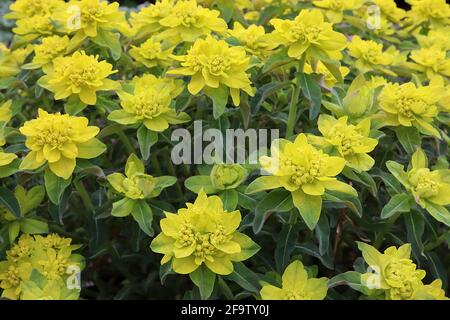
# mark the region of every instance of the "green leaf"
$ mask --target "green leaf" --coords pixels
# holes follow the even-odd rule
[[[253,230],[255,234],[259,233],[263,226],[266,219],[267,219],[271,212],[285,212],[290,211],[293,207],[292,197],[290,192],[286,190],[282,189],[276,189],[267,194],[255,208],[255,217],[253,223]]]
[[[331,270],[335,267],[334,266],[333,261],[329,255],[321,255],[319,251],[319,249],[316,245],[309,243],[305,243],[301,244],[297,244],[295,248],[306,254],[314,257],[320,260],[325,267]]]
[[[287,49],[282,49],[273,54],[266,59],[265,64],[262,70],[262,73],[267,73],[281,66],[285,65],[294,61],[294,60],[287,55]]]
[[[416,260],[422,255],[424,250],[424,246],[422,240],[425,225],[423,217],[421,213],[417,211],[413,210],[404,214],[403,213],[403,217],[405,222],[407,233],[407,238],[408,242],[412,244],[413,253],[416,253]]]
[[[135,221],[138,223],[141,230],[151,237],[154,235],[154,231],[152,228],[153,213],[150,207],[145,201],[146,200],[140,200],[135,203],[133,210],[132,209],[131,213]]]
[[[219,190],[215,188],[212,184],[210,176],[205,176],[202,175],[198,176],[193,176],[186,179],[184,183],[185,187],[191,191],[195,193],[198,193],[203,187],[203,191],[207,194],[212,194],[218,192]]]
[[[409,154],[413,154],[416,150],[417,148],[421,146],[421,140],[419,131],[414,127],[405,127],[401,126],[396,128],[396,135],[400,143],[406,151]]]
[[[83,111],[87,106],[87,105],[77,98],[69,98],[69,100],[65,103],[64,108],[65,112],[70,115],[76,115]]]
[[[339,83],[343,82],[342,73],[341,75],[340,69],[340,65],[334,62],[322,60],[321,61],[327,68]]]
[[[20,225],[19,221],[15,220],[17,221],[12,221],[8,226],[8,232],[9,240],[10,244],[12,244],[19,234],[20,230]]]
[[[232,211],[236,209],[238,202],[238,194],[236,190],[232,189],[228,189],[219,193],[220,198],[222,199],[223,205],[224,210],[228,211]]]
[[[315,235],[319,242],[319,251],[321,255],[325,255],[328,251],[329,247],[330,231],[330,227],[327,216],[326,214],[322,214],[319,219],[317,226],[315,229]]]
[[[347,167],[346,166],[342,172],[342,174],[347,178],[357,182],[368,188],[371,194],[375,197],[377,197],[377,187],[376,183],[372,177],[369,173],[363,171],[361,172],[356,172],[351,169]]]
[[[52,203],[57,204],[55,205],[59,204],[62,195],[65,189],[69,186],[71,182],[71,178],[70,178],[66,180],[57,176],[50,171],[52,170],[46,169],[44,175],[44,182],[47,193],[47,195]]]
[[[240,191],[244,190],[242,188],[238,188],[237,192],[238,194],[238,204],[242,207],[248,210],[252,210],[255,209],[259,201],[255,198],[252,196],[248,195],[243,192]]]
[[[283,226],[283,227],[280,233],[276,238],[275,259],[276,266],[279,273],[281,273],[287,266],[290,261],[290,257],[295,247],[298,238],[299,224],[287,224]]]
[[[398,194],[392,197],[389,201],[383,208],[381,212],[381,217],[382,219],[386,219],[398,212],[408,212],[410,209],[410,203],[409,205],[410,196],[407,194],[402,193],[404,194]]]
[[[17,186],[14,193],[21,209],[22,215],[25,215],[32,210],[39,206],[45,196],[45,188],[42,186],[36,186],[27,191],[21,186]]]
[[[248,268],[241,262],[235,262],[234,265],[234,270],[230,275],[226,276],[226,278],[235,282],[241,287],[246,290],[256,294],[260,291],[259,277],[253,271]]]
[[[118,33],[114,33],[103,29],[97,29],[97,36],[93,38],[91,38],[92,42],[93,42],[102,47],[108,48],[114,60],[117,61],[121,57],[122,49],[119,38],[120,37]]]
[[[324,200],[332,202],[344,204],[346,206],[352,211],[360,217],[362,217],[362,206],[360,201],[359,198],[354,197],[347,194],[337,192],[333,191],[327,190],[323,197]]]
[[[229,90],[226,86],[222,85],[217,88],[213,88],[207,87],[204,90],[205,94],[212,99],[213,103],[213,113],[214,119],[218,119],[224,112],[228,101]]]
[[[24,233],[31,234],[37,234],[48,233],[48,225],[46,222],[35,219],[27,218],[25,219],[21,219],[20,222],[21,231]]]
[[[216,274],[211,271],[203,264],[193,272],[188,275],[192,281],[199,289],[201,297],[204,300],[208,299],[211,295],[213,291],[216,277]]]
[[[292,193],[292,196],[294,205],[298,210],[302,218],[310,230],[314,229],[319,219],[321,214],[322,204],[322,200],[321,196],[314,196],[306,194],[300,189]]]
[[[20,160],[18,159],[17,159],[5,166],[0,167],[0,178],[4,178],[12,175],[19,171]]]
[[[113,203],[112,208],[111,215],[115,217],[123,217],[127,216],[133,211],[137,201],[126,197],[122,199]]]
[[[147,129],[143,124],[137,131],[137,138],[140,149],[141,155],[142,155],[142,159],[145,160],[149,159],[150,155],[150,150],[153,145],[158,141],[158,135],[157,133]]]
[[[226,0],[217,0],[216,3],[219,10],[221,14],[221,17],[228,23],[231,19],[233,14],[234,8],[233,2]]]
[[[21,212],[19,204],[14,194],[8,189],[4,187],[0,187],[0,204],[2,205],[12,213],[16,218],[20,218],[21,216]]]
[[[284,82],[271,82],[263,85],[258,88],[255,94],[250,101],[250,106],[252,114],[256,114],[259,111],[260,107],[265,100],[273,94],[279,92],[284,88],[290,87],[291,83],[292,82],[286,81]]]
[[[391,196],[404,192],[402,186],[396,178],[389,174],[380,170],[377,170],[375,175],[382,179],[383,182],[387,188],[388,191]]]
[[[300,73],[296,75],[299,79],[300,87],[301,85],[303,95],[310,101],[309,118],[311,120],[316,119],[319,115],[321,104],[321,91],[320,87],[316,81],[314,80],[312,76],[305,73]]]
[[[429,201],[426,201],[426,207],[425,207],[429,214],[433,216],[436,220],[443,223],[448,226],[450,226],[450,212],[444,207],[433,203]]]
[[[328,281],[328,287],[331,288],[342,285],[346,285],[357,291],[364,293],[367,293],[367,286],[361,283],[361,273],[354,271],[348,271],[343,273],[342,273],[335,276]]]
[[[172,264],[170,261],[166,263],[161,265],[160,268],[159,273],[161,284],[162,285],[164,285],[166,277],[169,275],[174,273],[172,269]]]

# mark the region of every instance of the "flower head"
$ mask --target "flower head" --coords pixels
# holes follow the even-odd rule
[[[120,97],[122,109],[112,111],[107,119],[123,124],[128,124],[143,123],[148,130],[159,132],[166,130],[170,124],[179,124],[189,121],[190,117],[184,112],[177,113],[172,106],[174,98],[179,94],[182,87],[178,81],[170,79],[158,78],[150,74],[146,74],[140,78],[133,79],[134,86],[133,91],[129,93],[124,91],[118,93]]]
[[[34,50],[35,56],[31,62],[38,67],[42,67],[44,71],[49,72],[53,65],[53,60],[64,55],[65,55],[67,48],[69,44],[69,38],[66,36],[61,37],[61,36],[54,35],[54,36],[47,37],[42,39],[42,43],[34,46]]]
[[[312,136],[313,143],[317,141],[324,148],[331,146],[334,153],[344,158],[347,166],[359,171],[367,171],[371,169],[375,162],[367,153],[372,151],[379,142],[375,139],[369,138],[370,130],[370,120],[366,119],[358,123],[357,125],[347,124],[348,118],[345,116],[338,119],[327,115],[320,115],[318,122],[318,127],[323,136],[323,138]]]
[[[282,284],[281,288],[269,284],[263,285],[260,293],[263,300],[322,300],[326,297],[328,288],[327,286],[328,278],[309,278],[306,270],[301,262],[297,260],[291,263],[284,272],[282,278]]]
[[[381,71],[394,76],[393,72],[386,68],[386,66],[390,65],[394,62],[394,57],[390,53],[383,51],[383,45],[374,41],[370,40],[363,40],[358,36],[354,36],[351,42],[348,46],[350,56],[356,58],[355,67],[360,71],[364,73],[371,71]]]
[[[338,81],[336,78],[324,64],[320,61],[319,61],[316,66],[315,71],[309,63],[305,63],[303,71],[307,74],[313,74],[311,73],[319,74],[322,78],[323,83],[329,88],[333,88],[334,86]],[[339,71],[342,77],[344,78],[351,71],[346,67],[341,66],[340,68],[339,66]]]
[[[349,10],[357,10],[363,5],[364,1],[362,0],[314,0],[313,3],[315,6],[326,10],[325,13],[326,17],[333,23],[339,23],[343,21],[344,11]]]
[[[372,0],[373,3],[379,7],[382,14],[382,15],[386,17],[391,21],[395,23],[399,23],[401,19],[405,18],[406,12],[402,9],[397,7],[395,0]]]
[[[283,188],[291,192],[294,205],[296,206],[305,222],[311,230],[317,223],[320,216],[322,205],[322,196],[326,190],[341,192],[353,196],[357,196],[356,190],[343,182],[337,180],[335,176],[339,174],[344,168],[346,164],[346,160],[341,157],[331,156],[316,148],[312,144],[308,143],[308,139],[305,134],[299,134],[294,142],[282,139],[274,140],[271,147],[271,157],[264,156],[259,159],[261,167],[271,175],[260,177],[253,181],[248,187],[246,193],[252,193],[269,189]]]
[[[219,33],[224,33],[227,29],[227,24],[223,19],[219,17],[220,12],[216,10],[212,10],[199,6],[196,0],[178,0],[175,4],[167,16],[163,17],[159,22],[165,28],[160,35],[161,38],[168,38],[171,42],[176,43],[183,41],[192,42],[204,35],[208,35],[214,32]]]
[[[170,56],[172,52],[173,48],[168,46],[162,41],[158,40],[154,37],[151,37],[143,43],[138,46],[131,45],[133,46],[129,51],[130,56],[140,64],[144,65],[145,67],[150,68],[157,66],[170,66]]]
[[[119,3],[115,2],[111,3],[103,0],[72,0],[67,4],[69,8],[78,8],[80,16],[79,20],[80,26],[70,26],[67,31],[71,32],[76,31],[75,39],[81,40],[87,37],[93,38],[97,36],[99,32],[105,32],[118,31],[129,36],[130,32],[130,28],[125,17],[125,13],[119,10]],[[58,16],[58,20],[67,27],[67,21],[71,19],[67,16],[73,14],[70,9],[66,9]]]
[[[422,149],[418,149],[413,155],[407,172],[405,172],[402,165],[390,160],[385,164],[389,170],[400,182],[419,205],[430,213],[435,219],[450,226],[450,213],[444,206],[450,204],[450,182],[448,178],[450,171],[449,169],[430,170],[428,167],[428,160],[426,155]]]
[[[71,289],[67,288],[67,282],[70,272],[69,268],[74,268],[81,270],[84,264],[83,257],[72,252],[78,247],[71,244],[71,238],[63,238],[56,234],[52,234],[45,236],[31,236],[24,233],[19,239],[6,253],[6,260],[0,262],[0,286],[3,290],[2,296],[11,299],[26,299],[33,295],[35,299],[46,299],[49,292],[36,291],[36,282],[41,283],[51,281],[53,285],[61,288],[66,286],[65,294],[72,299],[77,299],[79,295],[79,289]]]
[[[248,174],[245,168],[238,164],[215,164],[212,169],[210,175],[212,183],[214,187],[220,190],[232,189],[237,187],[246,179]]]
[[[323,56],[330,58],[336,59],[341,57],[340,51],[345,48],[347,42],[346,37],[342,34],[333,30],[331,23],[324,22],[323,13],[319,10],[302,10],[294,20],[271,19],[270,23],[276,28],[272,35],[276,41],[288,48],[288,55],[293,58],[300,58],[304,53],[308,56],[320,57]]]
[[[433,29],[442,27],[450,25],[450,5],[444,0],[410,0],[411,4],[411,9],[408,13],[408,17],[411,22],[415,25],[426,23]]]
[[[28,121],[20,128],[20,132],[27,137],[25,144],[30,150],[20,165],[21,169],[33,170],[47,163],[51,171],[56,175],[64,179],[68,179],[75,168],[76,162],[76,158],[87,159],[95,158],[106,150],[106,146],[94,137],[99,133],[99,128],[92,126],[88,126],[88,119],[84,117],[76,117],[58,113],[50,114],[40,108],[38,118]]]
[[[424,73],[429,80],[431,80],[434,78],[441,78],[450,77],[450,61],[447,57],[446,51],[442,50],[441,46],[434,46],[430,47],[412,51],[410,57],[414,62],[412,68],[420,72]]]
[[[379,104],[386,115],[385,120],[385,125],[399,125],[409,127],[413,126],[417,128],[424,134],[440,137],[440,135],[436,128],[431,124],[439,111],[437,104],[442,96],[442,91],[436,88],[427,86],[417,88],[412,82],[401,84],[386,84],[378,98]]]
[[[118,89],[119,85],[118,83],[106,77],[116,72],[112,70],[112,65],[104,61],[98,61],[99,57],[88,55],[83,51],[79,52],[75,52],[72,56],[55,58],[53,61],[53,68],[46,69],[46,74],[37,81],[39,85],[54,93],[56,100],[64,99],[68,97],[72,97],[79,98],[84,104],[91,105],[95,105],[97,100],[96,91],[103,91]]]
[[[64,5],[64,0],[16,0],[9,7],[11,11],[5,15],[5,18],[10,19],[28,19],[34,16],[48,16],[52,14],[58,8]]]
[[[28,56],[33,50],[33,48],[30,44],[26,47],[13,50],[8,49],[3,43],[0,43],[0,78],[12,77],[19,74],[21,65],[22,65]]]
[[[240,90],[245,91],[248,95],[253,95],[250,79],[246,71],[249,67],[249,60],[243,47],[230,47],[224,40],[217,40],[210,36],[205,39],[198,39],[187,53],[187,55],[174,57],[182,63],[180,68],[168,71],[168,74],[183,75],[192,76],[188,88],[189,92],[194,95],[198,93],[205,87],[214,90],[224,86],[228,89],[233,101],[237,107],[240,103]]]
[[[255,25],[251,25],[245,29],[239,22],[235,22],[233,29],[228,31],[230,35],[238,40],[248,53],[257,57],[262,58],[267,57],[271,52],[277,45],[277,44],[272,41],[271,35],[265,33],[264,27]]]
[[[26,41],[31,41],[42,36],[49,36],[53,34],[55,28],[49,16],[32,16],[32,17],[21,19],[17,21],[17,27],[13,28],[13,32],[18,35],[23,36]]]
[[[224,211],[222,201],[218,196],[208,196],[201,190],[194,203],[187,203],[187,208],[179,209],[177,214],[165,213],[167,217],[160,221],[162,232],[151,242],[151,249],[155,252],[164,254],[161,264],[172,260],[172,268],[176,273],[185,274],[192,273],[203,264],[213,272],[222,275],[227,275],[233,272],[233,262],[246,260],[257,252],[259,248],[248,236],[236,231],[241,221],[241,215],[238,210],[230,212]]]
[[[363,284],[372,289],[380,289],[385,293],[386,299],[393,300],[411,300],[420,299],[423,294],[427,290],[421,280],[425,277],[426,272],[422,270],[418,270],[417,267],[410,258],[411,252],[411,244],[405,244],[398,248],[393,246],[388,248],[382,253],[371,246],[362,242],[358,242],[358,246],[362,253],[364,260],[375,273],[371,273],[363,274],[361,279]],[[432,284],[433,289],[439,283]],[[428,290],[432,288],[428,287]]]
[[[130,19],[134,36],[137,39],[141,39],[146,38],[150,35],[154,35],[164,28],[160,23],[161,20],[166,17],[170,14],[174,6],[174,0],[159,0],[155,2],[155,3],[143,8],[138,12],[131,12]]]

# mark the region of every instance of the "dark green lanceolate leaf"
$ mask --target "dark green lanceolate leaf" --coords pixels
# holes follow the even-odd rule
[[[83,111],[87,106],[87,105],[77,98],[73,99],[70,99],[65,103],[64,108],[65,112],[70,115],[76,115]]]
[[[15,220],[8,225],[8,230],[9,242],[12,244],[19,234],[20,232],[20,222],[16,220]]]
[[[288,224],[283,226],[281,233],[277,236],[275,252],[275,261],[278,272],[282,272],[287,266],[290,261],[290,257],[292,253],[295,248],[295,245],[297,241],[299,228],[298,229],[298,224]]]
[[[286,49],[282,50],[281,50],[270,56],[269,57],[266,61],[264,66],[262,70],[262,73],[267,73],[279,67],[290,63],[294,61],[294,60],[287,55],[287,50]]]
[[[65,189],[69,186],[71,182],[71,178],[70,178],[66,180],[59,177],[54,174],[48,169],[46,169],[44,175],[44,182],[47,194],[48,198],[49,196],[50,201],[57,205],[60,201],[63,193]]]
[[[248,268],[241,262],[234,263],[234,268],[233,273],[225,277],[230,280],[234,281],[236,283],[244,289],[253,293],[259,293],[260,289],[259,278],[260,277]]]
[[[242,207],[248,210],[251,210],[255,209],[258,203],[258,199],[252,195],[251,196],[246,194],[244,194],[246,193],[239,191],[243,189],[237,189],[238,197],[238,204]]]
[[[380,170],[377,170],[375,175],[381,179],[385,185],[388,191],[391,196],[404,192],[402,186],[398,180],[393,176],[387,173]]]
[[[140,200],[135,202],[135,204],[131,213],[135,221],[138,223],[141,230],[151,237],[154,235],[154,231],[152,228],[153,215],[152,211],[150,207],[145,201],[146,200]]]
[[[372,177],[369,173],[363,171],[361,172],[356,172],[347,167],[342,171],[343,175],[349,179],[350,179],[359,183],[368,188],[371,194],[375,197],[377,197],[378,192],[376,183]]]
[[[306,254],[314,257],[320,260],[323,265],[327,268],[331,270],[334,269],[334,265],[333,261],[329,255],[321,255],[319,251],[319,249],[316,245],[309,243],[304,243],[302,244],[296,244],[295,248],[302,252]]]
[[[137,138],[140,150],[142,157],[143,160],[148,160],[150,156],[150,150],[153,145],[158,141],[158,134],[155,132],[148,130],[143,124],[137,131]]]
[[[421,146],[421,140],[419,131],[414,127],[405,127],[401,126],[396,129],[396,135],[400,143],[407,152],[409,154],[413,154],[416,150],[417,148]]]
[[[174,274],[173,270],[172,269],[172,264],[171,262],[167,262],[167,263],[161,265],[160,267],[159,274],[161,283],[163,286],[168,275],[173,274]]]
[[[389,201],[383,208],[381,212],[381,217],[382,219],[386,219],[399,212],[408,212],[410,209],[410,196],[407,194],[396,194],[398,195],[393,196]]]
[[[328,220],[328,218],[326,214],[321,214],[316,228],[315,229],[315,235],[319,242],[319,251],[321,255],[323,255],[327,253],[329,249],[330,235],[330,226]]]
[[[407,231],[407,239],[412,245],[413,252],[417,260],[422,254],[424,250],[424,246],[422,240],[425,225],[423,217],[421,213],[412,209],[411,211],[403,214],[404,219]]]
[[[280,91],[281,89],[289,87],[291,83],[287,81],[285,82],[272,82],[264,85],[259,88],[258,89],[254,96],[250,101],[250,106],[252,114],[256,114],[259,110],[262,103],[269,97],[273,94]]]
[[[256,207],[255,210],[255,218],[253,224],[253,229],[254,233],[259,233],[263,226],[265,221],[268,217],[270,213],[275,212],[285,212],[290,211],[293,207],[293,205],[291,193],[283,189],[278,189],[272,191],[266,195]]]
[[[360,217],[362,217],[362,207],[359,198],[353,197],[349,195],[333,191],[327,190],[323,197],[324,200],[336,203],[340,203],[345,205],[346,206]]]
[[[229,89],[226,86],[222,85],[217,88],[210,88],[208,87],[204,89],[205,94],[209,97],[210,97],[213,103],[213,115],[215,119],[217,119],[224,113],[226,105],[227,105],[229,93]]]
[[[226,22],[229,22],[233,15],[234,7],[233,3],[229,1],[225,0],[217,0],[216,3],[221,15]]]
[[[366,293],[367,289],[366,285],[361,284],[361,273],[354,271],[348,271],[343,273],[339,274],[332,278],[328,281],[328,287],[331,288],[342,285],[346,285],[362,293]]]
[[[224,210],[228,211],[232,211],[236,209],[238,202],[238,194],[236,190],[232,189],[228,189],[223,191],[219,193],[220,198],[222,199],[223,205]]]
[[[433,279],[439,279],[442,281],[444,290],[448,290],[448,278],[446,270],[446,268],[438,255],[434,252],[430,252],[426,254],[427,260],[427,266],[429,270],[430,270],[433,277]]]
[[[216,277],[216,274],[211,271],[203,264],[193,272],[188,275],[192,281],[199,289],[201,297],[204,300],[208,299],[211,295],[213,291]]]
[[[4,187],[0,187],[0,204],[2,205],[12,213],[16,218],[20,218],[21,214],[21,212],[19,204],[16,198],[13,193],[8,189]]]
[[[321,104],[321,91],[320,87],[317,83],[312,76],[305,73],[300,73],[296,75],[299,79],[300,87],[301,85],[303,95],[310,101],[309,118],[311,120],[316,119],[319,115]]]
[[[20,222],[20,226],[21,230],[23,233],[32,234],[38,234],[47,233],[48,231],[48,225],[46,222],[35,219],[27,218],[25,219],[21,219]]]

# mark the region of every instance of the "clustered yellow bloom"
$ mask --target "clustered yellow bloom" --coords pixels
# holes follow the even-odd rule
[[[159,24],[166,28],[158,35],[162,38],[166,38],[175,43],[178,43],[182,41],[193,42],[201,36],[210,34],[214,32],[221,34],[225,33],[227,29],[226,21],[219,17],[220,12],[216,10],[212,10],[199,6],[196,0],[178,0],[166,16],[159,20]]]
[[[70,97],[77,98],[83,103],[87,105],[95,105],[97,100],[96,91],[117,90],[120,86],[117,82],[107,78],[110,75],[118,71],[112,70],[112,65],[104,61],[100,61],[98,56],[87,55],[83,50],[79,52],[75,52],[72,56],[55,58],[53,61],[53,67],[45,69],[46,74],[38,80],[38,84],[44,88],[54,93],[56,100],[64,99]]]
[[[274,26],[275,30],[272,34],[275,41],[288,48],[288,56],[299,59],[303,54],[317,58],[325,57],[335,59],[339,59],[341,55],[340,51],[346,47],[347,40],[345,36],[338,32],[334,31],[331,23],[324,22],[323,14],[318,10],[302,10],[294,20],[271,19],[270,23]]]
[[[445,297],[445,293],[442,289],[442,281],[438,279],[428,285],[424,285],[422,281],[426,274],[425,270],[418,270],[417,267],[410,258],[411,254],[411,244],[405,244],[398,248],[393,246],[388,248],[382,254],[372,246],[358,241],[358,247],[362,252],[364,259],[374,273],[370,272],[362,275],[362,283],[370,289],[375,289],[380,290],[384,294],[386,299],[393,300],[449,300]]]
[[[170,46],[154,37],[151,37],[144,42],[138,46],[132,45],[129,51],[130,56],[134,59],[140,64],[144,65],[145,67],[150,68],[158,66],[165,67],[169,66],[171,61],[170,56],[174,47]]]
[[[272,143],[271,150],[271,157],[264,156],[260,158],[261,167],[272,175],[259,177],[250,184],[246,192],[251,193],[269,189],[274,189],[282,187],[292,193],[292,199],[294,204],[298,209],[303,219],[309,228],[313,229],[317,223],[320,216],[322,205],[322,196],[326,190],[332,190],[349,194],[355,196],[357,195],[356,191],[350,186],[336,179],[336,177],[344,168],[347,162],[344,158],[336,156],[331,156],[309,143],[306,134],[299,134],[294,142],[282,139],[276,140]]]
[[[402,165],[390,160],[385,164],[389,170],[396,178],[408,191],[413,197],[416,203],[426,210],[437,220],[450,227],[450,212],[444,207],[450,204],[450,179],[449,181],[450,169],[429,170],[428,165],[428,160],[426,155],[422,149],[418,149],[413,155],[407,172],[405,172]]]
[[[4,128],[6,124],[10,121],[12,117],[12,113],[11,108],[12,102],[13,101],[9,100],[0,105],[0,167],[2,167],[8,165],[12,162],[17,158],[17,155],[13,153],[8,153],[3,151],[1,147],[5,145],[6,141],[4,135]]]
[[[394,60],[394,56],[387,51],[383,51],[383,45],[372,40],[363,40],[358,36],[354,36],[351,42],[348,46],[350,56],[356,58],[355,67],[360,71],[364,73],[371,71],[380,71],[385,73],[389,75],[396,75],[386,67],[392,64]]]
[[[187,203],[187,208],[179,209],[177,214],[165,212],[166,217],[160,221],[161,233],[151,242],[151,249],[155,252],[164,254],[160,264],[166,263],[172,260],[172,268],[176,273],[185,274],[192,273],[203,264],[214,273],[221,275],[227,275],[233,272],[233,262],[246,260],[257,252],[259,248],[249,237],[237,231],[241,221],[241,214],[238,210],[230,212],[224,211],[222,201],[217,195],[209,197],[201,190],[194,203]]]
[[[232,98],[234,105],[239,106],[240,102],[240,89],[250,95],[254,95],[249,76],[246,71],[249,67],[249,60],[243,47],[230,47],[224,40],[218,40],[208,35],[206,39],[198,39],[189,50],[187,54],[188,55],[173,57],[181,62],[181,67],[173,70],[169,70],[167,74],[180,75],[187,75],[191,77],[188,87],[189,92],[194,95],[200,92],[206,86],[208,90],[213,91],[224,85]]]
[[[79,289],[67,287],[67,279],[72,273],[72,269],[80,272],[84,264],[82,256],[71,253],[80,246],[72,245],[70,238],[63,238],[55,234],[50,234],[46,236],[32,236],[24,234],[20,237],[17,243],[13,245],[6,253],[6,261],[0,261],[0,286],[3,290],[2,297],[15,300],[18,299],[26,300],[31,299],[53,299],[57,300],[74,299],[78,299],[79,293]],[[39,287],[44,282],[44,288]],[[43,277],[44,281],[38,278]]]
[[[424,73],[429,80],[436,78],[441,78],[450,77],[450,60],[447,56],[447,51],[443,50],[440,45],[435,45],[431,47],[427,47],[412,51],[410,57],[414,62],[409,65],[414,70]]]
[[[318,122],[318,130],[322,133],[323,137],[310,136],[309,139],[323,148],[333,148],[330,152],[344,158],[347,166],[358,171],[367,171],[371,169],[375,162],[367,153],[373,151],[378,143],[377,140],[369,137],[370,133],[371,120],[367,118],[355,125],[347,124],[348,118],[345,116],[338,119],[327,115],[320,115]]]
[[[301,261],[293,261],[286,269],[282,277],[282,284],[281,288],[268,284],[263,284],[260,294],[263,300],[323,300],[326,296],[328,289],[327,285],[328,279],[326,278],[309,278],[306,270]]]
[[[69,179],[75,168],[76,162],[76,158],[87,159],[95,158],[106,150],[106,146],[94,137],[99,133],[99,128],[94,126],[88,126],[88,119],[84,117],[76,117],[58,113],[54,114],[50,114],[39,108],[39,115],[37,119],[26,121],[19,131],[27,137],[25,144],[31,150],[21,163],[20,168],[24,170],[33,170],[47,163],[51,171],[56,175],[64,179]]]
[[[64,30],[70,33],[75,31],[75,34],[72,40],[74,43],[78,43],[87,37],[93,38],[97,37],[100,33],[107,33],[113,31],[118,31],[126,35],[131,35],[128,23],[125,17],[125,13],[119,10],[119,3],[115,2],[109,3],[103,0],[70,0],[62,12],[57,12],[57,19],[63,26]],[[79,14],[79,18],[75,15]],[[77,8],[74,10],[70,9]]]
[[[385,85],[378,98],[381,108],[385,113],[383,120],[384,125],[401,126],[409,127],[413,126],[423,133],[429,135],[440,137],[439,131],[431,124],[439,112],[437,105],[443,95],[443,89],[429,86],[424,86],[417,88],[412,82],[402,84],[392,83]]]
[[[130,17],[130,22],[132,26],[132,32],[136,39],[141,39],[146,38],[150,35],[158,33],[165,27],[159,23],[163,18],[167,17],[171,12],[173,8],[174,4],[174,0],[162,0],[154,2],[155,3],[143,8],[138,12],[131,12]]]
[[[356,10],[360,8],[363,4],[365,0],[314,0],[313,3],[315,6],[326,10],[325,13],[326,17],[333,23],[338,23],[342,21],[344,16],[343,12],[347,10]]]
[[[49,73],[53,65],[53,61],[57,58],[65,55],[69,44],[69,38],[66,36],[59,36],[56,35],[48,37],[42,39],[42,43],[34,46],[34,51],[35,55],[33,59],[31,64],[31,68],[43,68],[44,72]]]
[[[239,22],[235,22],[233,30],[229,30],[229,34],[233,37],[237,39],[242,46],[244,46],[245,50],[250,54],[260,58],[264,58],[268,56],[277,45],[272,39],[271,35],[265,33],[264,27],[255,25],[251,25],[246,28],[243,27]]]
[[[159,132],[166,130],[170,124],[178,124],[186,122],[190,120],[189,115],[183,112],[177,113],[173,107],[174,98],[179,95],[183,87],[178,80],[163,78],[157,78],[151,74],[147,74],[133,79],[133,91],[129,93],[125,91],[118,92],[121,102],[122,109],[112,111],[108,119],[121,124],[128,124],[143,123],[148,130]]]
[[[395,0],[371,0],[371,3],[372,2],[379,7],[382,14],[384,16],[388,19],[393,22],[398,23],[404,18],[406,14],[405,10],[398,8],[396,3]]]
[[[411,9],[408,13],[408,20],[412,22],[415,25],[419,25],[425,23],[429,24],[430,28],[438,28],[450,25],[450,5],[444,0],[408,0],[412,4]]]
[[[16,75],[20,72],[20,68],[26,59],[28,55],[32,52],[33,48],[30,44],[28,47],[12,50],[8,49],[3,43],[0,43],[0,78],[12,77]]]

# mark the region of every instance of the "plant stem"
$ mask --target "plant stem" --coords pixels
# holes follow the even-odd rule
[[[300,94],[301,88],[300,82],[300,78],[296,76],[296,82],[295,82],[293,90],[289,107],[289,111],[288,120],[286,131],[286,136],[285,134],[286,139],[290,138],[294,133],[294,129],[296,122],[298,106],[298,102]],[[303,68],[305,60],[305,55],[303,55],[300,61],[299,68],[298,72],[300,73],[303,72]]]
[[[93,204],[92,203],[91,199],[85,188],[83,183],[79,179],[75,179],[73,183],[74,183],[75,188],[79,194],[85,207],[93,213],[95,212],[95,208]]]

